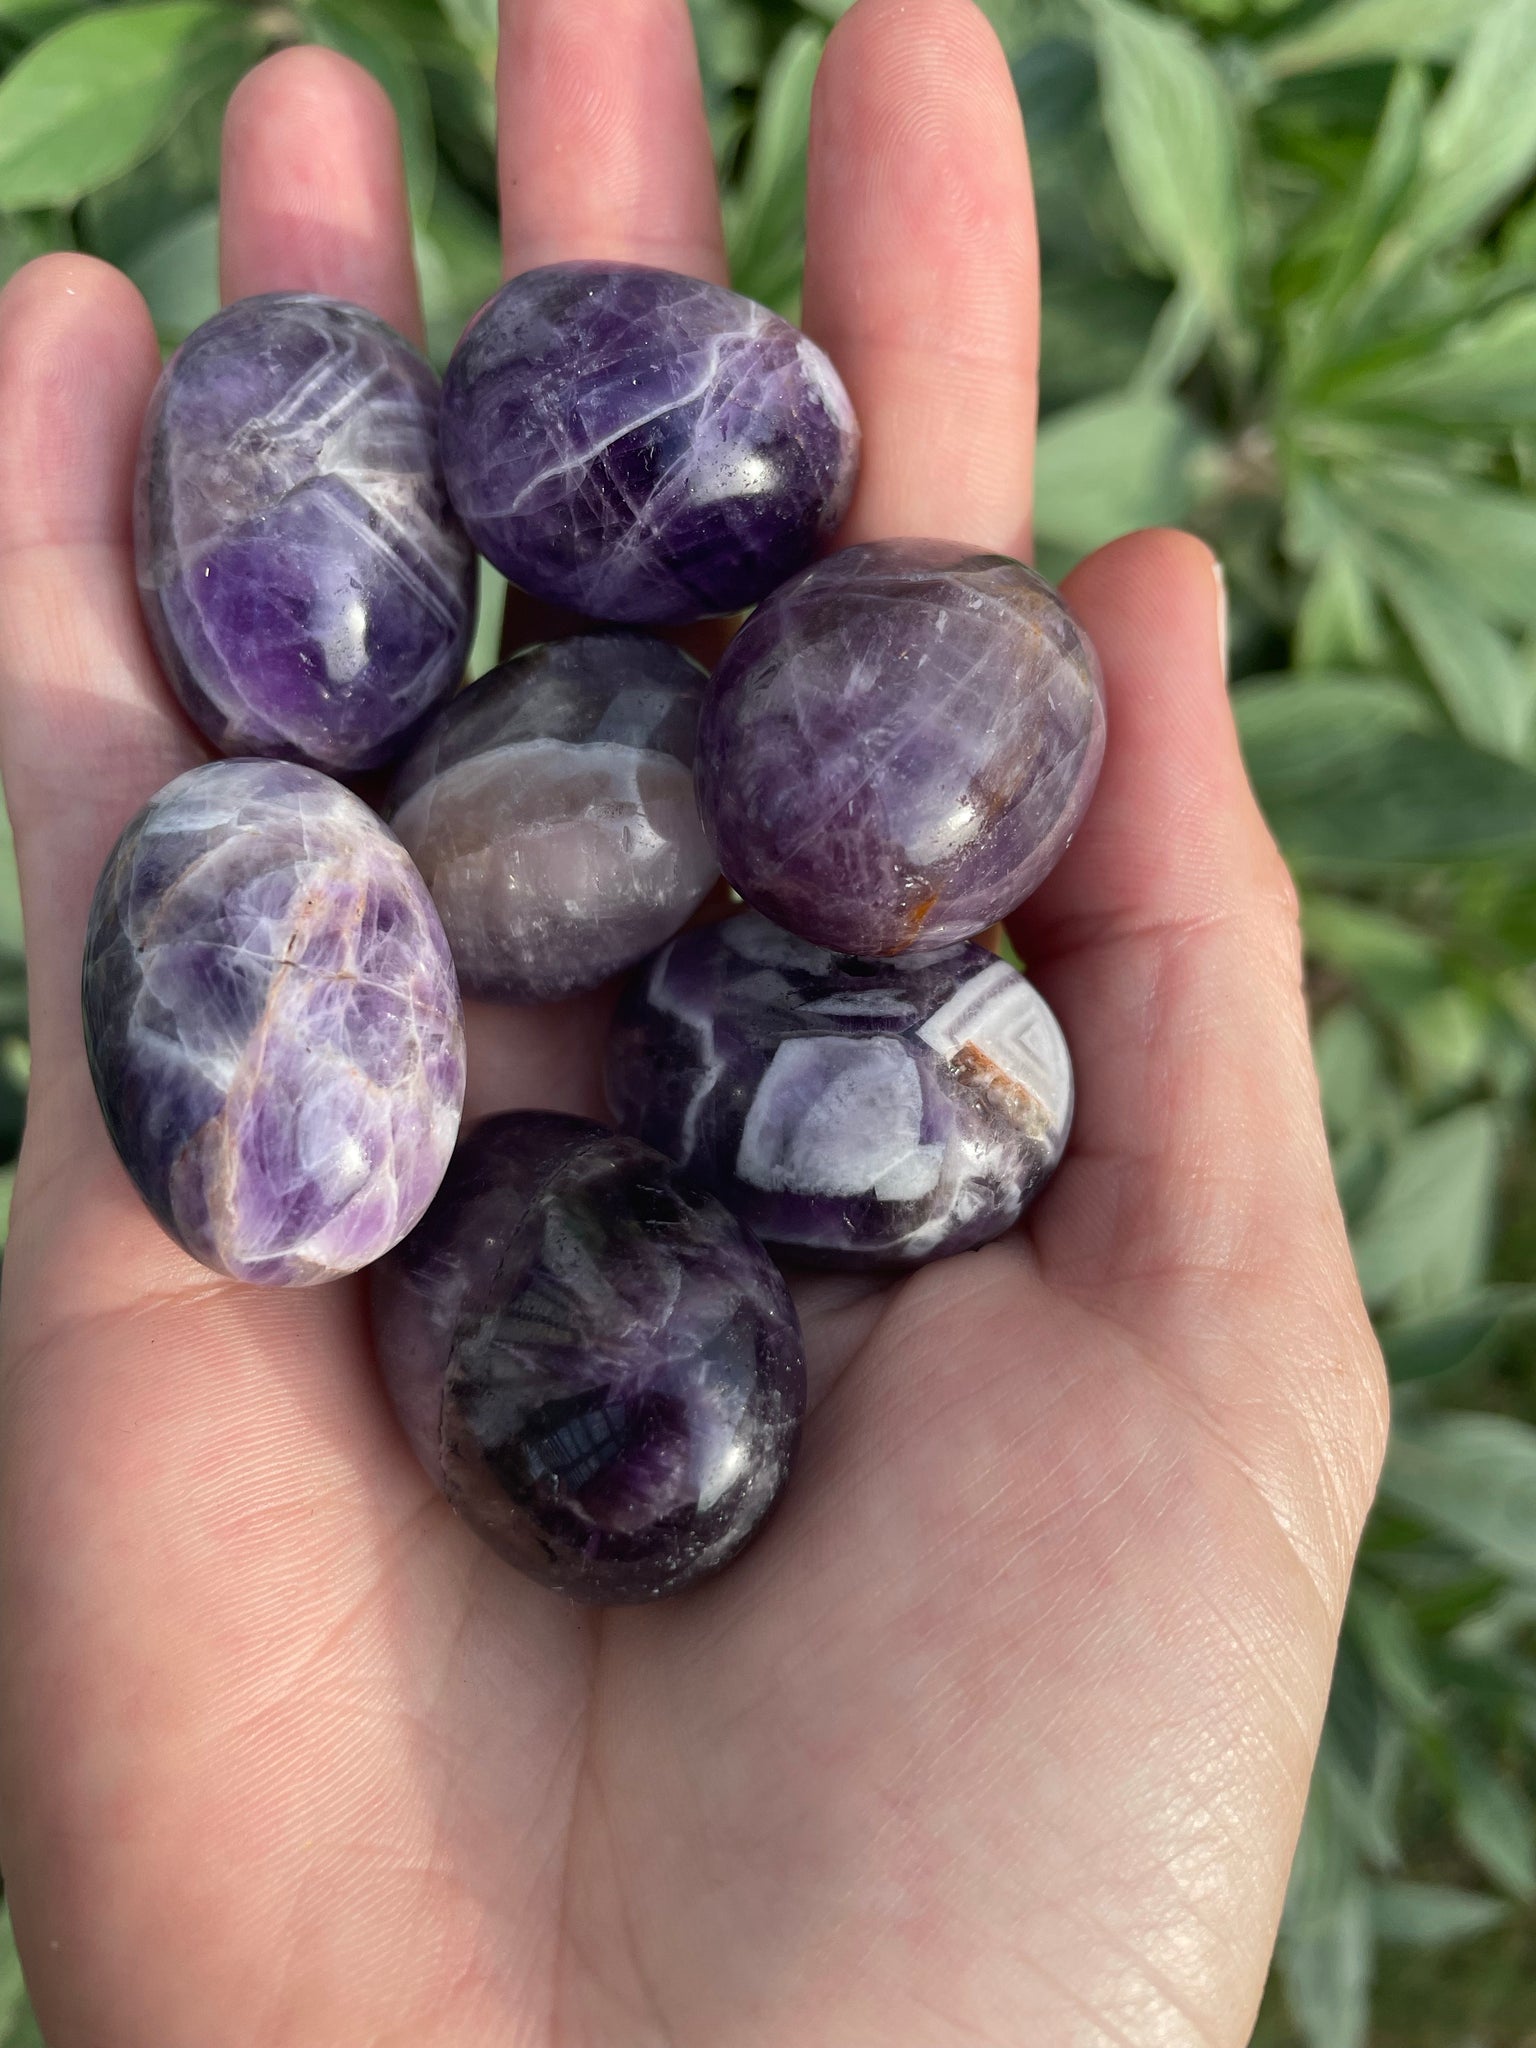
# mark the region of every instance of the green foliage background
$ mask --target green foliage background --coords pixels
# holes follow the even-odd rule
[[[1383,1495],[1365,1544],[1272,1984],[1256,2039],[1267,2048],[1529,2042],[1536,2032],[1536,1162],[1531,1129],[1536,1020],[1536,0],[991,0],[1029,122],[1046,283],[1038,537],[1047,574],[1118,532],[1153,521],[1188,523],[1216,543],[1229,570],[1236,703],[1252,773],[1302,887],[1324,1104],[1358,1262],[1396,1380],[1397,1419]],[[217,143],[222,104],[239,73],[280,42],[317,39],[355,56],[383,80],[401,116],[432,345],[440,358],[497,279],[491,82],[495,0],[159,0],[139,6],[0,0],[0,276],[39,251],[78,245],[127,269],[172,345],[215,308]],[[847,0],[694,0],[738,284],[792,313],[798,296],[807,101],[822,40]],[[15,1156],[27,1075],[20,927],[8,839],[0,844],[0,1160]],[[0,2048],[37,2042],[6,1933],[0,1943]]]

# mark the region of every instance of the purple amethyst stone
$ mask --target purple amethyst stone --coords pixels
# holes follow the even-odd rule
[[[377,1258],[416,1224],[442,1179],[458,1128],[465,1078],[461,1006],[445,939],[429,895],[400,845],[354,795],[315,771],[293,764],[243,760],[210,763],[174,779],[130,822],[105,866],[90,910],[83,975],[84,1033],[92,1077],[112,1141],[137,1189],[172,1237],[213,1271],[264,1285],[304,1285],[347,1273]]]
[[[619,1004],[605,1073],[610,1105],[623,1128],[664,1152],[718,1197],[773,1250],[801,1262],[847,1269],[909,1266],[978,1246],[1011,1226],[1054,1169],[1066,1143],[1073,1107],[1072,1069],[1064,1039],[1050,1010],[1022,974],[979,945],[960,942],[939,953],[877,961],[836,956],[747,913],[679,936],[633,979]]]
[[[522,1111],[487,1119],[462,1144],[426,1220],[374,1273],[374,1322],[383,1375],[404,1428],[426,1472],[483,1539],[529,1576],[578,1600],[607,1604],[649,1600],[682,1590],[729,1561],[759,1526],[784,1484],[804,1410],[806,1381],[798,1322],[783,1282],[761,1248],[721,1206],[650,1149],[582,1118]]]
[[[742,610],[807,561],[838,524],[852,496],[859,431],[846,391],[826,354],[780,317],[724,287],[645,266],[572,261],[531,270],[506,283],[471,325],[450,362],[443,387],[442,448],[450,494],[476,545],[515,584],[543,599],[600,619],[631,623],[677,622]]]
[[[1099,664],[1091,645],[1059,595],[1023,563],[944,542],[897,540],[850,547],[808,568],[769,597],[734,638],[715,673],[701,719],[697,773],[701,811],[725,876],[749,903],[789,930],[835,950],[868,956],[930,951],[981,931],[1017,906],[1059,860],[1089,803],[1105,747],[1105,712]]]
[[[592,987],[642,958],[683,926],[719,873],[701,825],[693,785],[694,745],[705,674],[679,649],[645,635],[616,633],[582,636],[530,649],[492,671],[441,710],[396,776],[391,823],[426,878],[446,928],[463,989],[475,995],[519,1002],[550,1000]]]
[[[470,546],[447,500],[437,449],[439,386],[431,367],[385,323],[358,307],[310,294],[277,293],[241,299],[192,333],[164,371],[151,403],[141,446],[135,522],[138,578],[149,631],[166,672],[187,713],[222,752],[292,757],[336,773],[383,765],[399,752],[420,719],[461,681],[473,621],[474,565]]]

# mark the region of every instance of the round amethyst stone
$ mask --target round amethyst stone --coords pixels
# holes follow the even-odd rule
[[[421,870],[438,906],[465,992],[520,1002],[549,1000],[591,987],[645,956],[680,928],[709,891],[719,872],[699,820],[692,764],[704,673],[680,650],[646,635],[618,633],[582,636],[530,649],[491,672],[441,710],[396,776],[391,823]]]
[[[620,1003],[610,1043],[606,1079],[611,1108],[623,1127],[667,1154],[721,1198],[769,1247],[797,1261],[847,1269],[907,1266],[973,1248],[1010,1227],[1061,1159],[1072,1115],[1073,1081],[1067,1047],[1051,1012],[1024,976],[979,945],[960,942],[938,953],[879,961],[836,956],[747,913],[679,936],[633,979]]]
[[[582,1118],[522,1111],[482,1122],[461,1146],[426,1220],[374,1273],[374,1322],[383,1375],[404,1428],[425,1470],[482,1539],[532,1577],[579,1600],[602,1603],[645,1601],[681,1590],[730,1560],[764,1519],[786,1479],[806,1399],[799,1325],[783,1282],[759,1246],[721,1206],[648,1148]]]
[[[528,271],[505,284],[471,325],[450,362],[444,384],[441,444],[450,493],[476,545],[515,584],[543,599],[601,619],[632,623],[677,622],[741,610],[811,558],[847,510],[857,469],[858,428],[845,390],[827,355],[783,319],[724,287],[641,265],[570,262]]]
[[[141,447],[135,520],[138,579],[152,641],[183,707],[214,744],[227,753],[284,756],[340,773],[375,767],[395,757],[420,719],[461,680],[473,621],[474,556],[446,497],[437,449],[439,386],[431,367],[383,321],[356,307],[312,294],[277,293],[241,299],[192,333],[164,371],[150,405]]]
[[[172,1237],[213,1271],[273,1286],[320,1282],[372,1262],[416,1224],[443,1176],[457,1132],[465,1081],[461,1006],[446,943],[429,895],[401,846],[355,796],[317,772],[294,764],[246,760],[213,762],[174,779],[130,822],[105,866],[90,910],[83,975],[84,1034],[90,1067],[110,1136],[140,1193]]]
[[[802,937],[850,954],[885,955],[939,948],[984,929],[1017,906],[1059,859],[1089,803],[1104,752],[1105,720],[1101,673],[1092,646],[1058,594],[1029,568],[1009,558],[936,541],[900,540],[850,547],[812,566],[768,597],[733,640],[715,673],[701,719],[697,773],[701,813],[727,878],[749,903]]]

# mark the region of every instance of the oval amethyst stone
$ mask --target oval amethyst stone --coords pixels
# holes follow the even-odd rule
[[[803,1414],[806,1382],[798,1324],[784,1284],[757,1242],[713,1199],[648,1148],[584,1119],[537,1111],[491,1117],[463,1142],[427,1218],[374,1272],[374,1323],[383,1376],[408,1437],[427,1472],[479,1535],[526,1574],[581,1601],[640,1602],[679,1591],[728,1562],[757,1528],[783,1487]]]
[[[453,353],[444,382],[442,447],[449,492],[476,545],[508,578],[536,596],[599,619],[631,623],[678,622],[742,610],[807,560],[835,528],[852,497],[859,435],[851,404],[831,361],[807,337],[765,308],[720,286],[645,266],[570,261],[513,277],[488,303]]]
[[[962,942],[938,953],[877,961],[837,956],[794,937],[750,912],[677,937],[625,989],[613,1027],[605,1072],[610,1105],[622,1127],[668,1155],[722,1199],[770,1248],[802,1262],[847,1269],[908,1266],[975,1247],[1010,1227],[1059,1163],[1074,1105],[1071,1062],[1055,1017],[1024,976],[981,946]]]
[[[394,758],[424,714],[461,681],[473,622],[475,561],[443,486],[437,443],[439,386],[431,367],[387,324],[360,308],[312,294],[274,293],[236,301],[193,333],[167,366],[153,395],[141,443],[135,522],[138,579],[149,634],[187,713],[222,752],[290,757],[337,773],[367,769]]]
[[[399,771],[392,794],[391,822],[428,882],[445,926],[462,986],[469,994],[520,1002],[551,1000],[595,985],[647,955],[679,929],[706,895],[719,873],[698,816],[692,759],[705,674],[680,650],[646,635],[617,633],[582,636],[529,649],[491,671],[441,710]]]
[[[883,955],[936,949],[983,930],[1016,907],[1056,864],[1089,803],[1104,752],[1105,716],[1099,664],[1090,643],[1058,594],[1023,563],[944,542],[900,540],[848,547],[809,568],[768,597],[733,640],[715,672],[701,719],[697,773],[701,812],[726,877],[750,904],[807,940],[852,954]]]
[[[310,768],[271,761],[219,761],[187,772],[162,789],[126,828],[101,874],[89,916],[83,975],[84,1033],[90,1068],[110,1136],[139,1192],[176,1242],[214,1271],[265,1285],[301,1285],[325,1280],[372,1262],[417,1223],[441,1180],[457,1133],[465,1080],[461,1006],[446,943],[428,893],[400,845],[355,796]]]

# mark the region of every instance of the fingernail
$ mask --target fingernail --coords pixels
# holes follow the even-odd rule
[[[1217,625],[1219,656],[1223,675],[1229,678],[1228,655],[1228,595],[1224,567],[1219,559],[1212,559],[1217,592]]]

